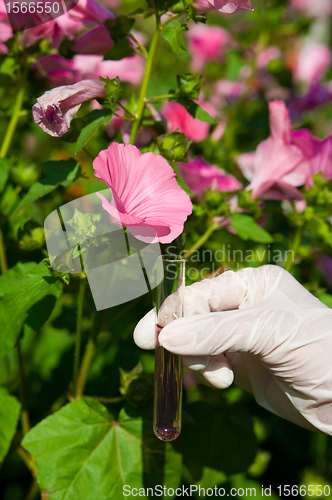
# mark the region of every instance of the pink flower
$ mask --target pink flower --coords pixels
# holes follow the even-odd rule
[[[192,192],[202,199],[205,189],[217,190],[223,192],[228,192],[235,191],[242,188],[242,184],[233,176],[224,172],[225,171],[216,166],[207,164],[200,156],[187,163],[180,163],[180,169],[184,180]]]
[[[332,14],[332,4],[330,0],[291,0],[291,6],[295,9],[299,10],[309,17],[312,18],[323,18],[327,17]]]
[[[84,101],[98,97],[105,97],[104,84],[97,80],[84,80],[73,85],[58,87],[52,90],[48,91],[42,96],[37,99],[37,103],[33,106],[32,110],[34,121],[46,132],[50,135],[56,137],[60,137],[68,131],[72,120],[76,114],[79,108]]]
[[[332,100],[332,82],[322,86],[320,83],[313,85],[305,95],[299,97],[293,94],[291,94],[289,102],[290,110],[293,118],[300,118],[303,112],[308,111],[317,107]]]
[[[71,39],[86,26],[92,26],[98,24],[102,24],[105,19],[114,19],[117,17],[100,3],[96,0],[80,0],[76,5],[76,0],[72,1],[68,0],[66,1],[67,13],[57,18],[56,21],[64,35]],[[75,7],[70,8],[71,4]]]
[[[328,179],[332,178],[332,135],[329,136],[322,140],[312,136],[309,130],[301,129],[292,133],[293,143],[300,147],[309,164],[311,174],[314,175],[319,172],[322,172],[323,178]]]
[[[219,10],[220,12],[229,14],[234,12],[238,10],[253,10],[250,4],[250,0],[197,0],[193,3],[199,13],[204,13],[213,10]]]
[[[73,47],[73,51],[82,54],[104,55],[106,52],[114,46],[114,42],[112,41],[108,31],[104,26],[98,26],[79,37],[76,41]]]
[[[299,53],[293,75],[296,82],[304,82],[308,88],[314,85],[325,75],[331,65],[332,57],[331,51],[325,44],[310,43],[305,45]]]
[[[231,38],[229,32],[218,26],[205,25],[205,24],[200,23],[192,25],[186,33],[186,37],[188,41],[188,49],[192,59],[191,64],[193,71],[200,72],[209,61],[219,61],[226,46],[229,42]]]
[[[272,199],[283,199],[281,198],[301,199],[303,195],[295,188],[303,185],[309,181],[310,171],[310,166],[306,156],[302,150],[296,143],[293,136],[289,114],[284,102],[278,101],[269,102],[270,122],[271,135],[257,147],[256,152],[245,156],[241,155],[238,158],[238,166],[242,168],[244,173],[251,182],[247,189],[252,189],[252,198],[262,197]]]
[[[19,41],[20,47],[27,48],[33,45],[39,41],[44,39],[52,41],[51,48],[57,48],[61,42],[62,36],[62,32],[55,20],[51,20],[49,21],[29,29],[24,30],[21,37]]]
[[[199,142],[203,140],[208,136],[210,125],[192,117],[182,104],[174,102],[167,102],[164,106],[162,112],[169,125],[169,129],[174,132],[177,128],[182,133],[190,140],[194,140],[195,142]]]
[[[258,53],[256,59],[256,65],[258,69],[264,69],[269,65],[270,61],[278,59],[281,57],[281,51],[278,47],[274,46],[268,46],[263,50]]]
[[[8,49],[6,45],[1,42],[5,42],[10,39],[13,35],[12,30],[10,25],[5,22],[0,22],[0,54],[6,54],[8,53]]]
[[[102,206],[113,218],[128,228],[133,235],[142,241],[158,241],[162,243],[168,243],[174,240],[183,230],[183,225],[187,217],[192,211],[192,204],[189,197],[176,182],[174,171],[163,157],[151,152],[142,154],[136,146],[111,143],[107,150],[101,151],[93,163],[96,177],[100,178],[111,189],[113,197],[111,204],[101,193],[96,194],[102,201]]]
[[[72,84],[78,82],[83,79],[98,79],[100,75],[105,78],[108,76],[112,79],[119,76],[120,80],[129,82],[136,85],[141,82],[144,72],[144,61],[142,57],[137,54],[119,61],[103,60],[103,56],[99,55],[76,55],[70,61],[56,54],[52,54],[41,59],[34,65],[38,70],[39,76],[48,78],[52,87],[60,85]]]
[[[57,54],[52,54],[38,60],[33,66],[37,69],[37,73],[39,77],[47,77],[49,81],[52,88],[57,87],[63,85],[70,85],[82,80],[82,76],[80,72],[76,69],[75,64],[74,57],[72,60],[68,60],[61,56]]]

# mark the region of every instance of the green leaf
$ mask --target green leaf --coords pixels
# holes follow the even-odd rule
[[[130,18],[129,16],[120,15],[113,19],[108,19],[103,22],[110,34],[112,39],[116,44],[124,38],[129,32],[134,24],[135,20]]]
[[[43,164],[46,171],[47,175],[31,187],[25,197],[21,201],[14,211],[13,216],[21,210],[40,198],[53,191],[60,185],[66,187],[75,181],[81,175],[81,169],[79,163],[71,157],[70,159],[57,161],[47,162]]]
[[[26,263],[19,263],[0,277],[0,357],[6,355],[10,350],[14,348],[19,338],[22,328],[25,323],[33,330],[36,331],[40,329],[49,317],[52,311],[56,300],[60,295],[62,290],[58,280],[50,276],[43,262],[36,264],[32,262]]]
[[[16,70],[20,67],[19,65],[14,58],[10,57],[6,57],[2,63],[0,67],[0,73],[5,74],[11,77],[12,77]]]
[[[15,433],[20,413],[21,406],[17,399],[9,394],[6,389],[0,387],[0,463],[2,462],[6,455],[9,449],[10,445]]]
[[[97,129],[102,125],[107,125],[111,118],[114,113],[109,109],[102,109],[98,110],[95,110],[88,114],[86,117],[88,121],[86,125],[82,129],[76,144],[75,155],[85,146],[92,136]]]
[[[198,105],[195,114],[195,118],[200,120],[201,121],[206,122],[213,125],[218,124],[218,121],[214,118],[206,111]]]
[[[205,122],[212,124],[217,124],[218,122],[207,112],[192,100],[185,96],[180,95],[178,99],[176,101],[184,106],[187,110],[193,117],[202,121]]]
[[[183,181],[183,179],[178,176],[176,176],[176,180],[177,182],[184,191],[190,196],[192,195],[192,193],[190,189],[187,184]]]
[[[96,500],[96,493],[99,500],[120,499],[123,495],[123,486],[128,484],[132,488],[141,488],[148,485],[162,484],[173,488],[179,485],[181,474],[181,456],[174,451],[170,443],[163,443],[156,438],[152,431],[152,421],[143,419],[136,409],[121,410],[118,422],[111,416],[103,405],[96,401],[84,396],[65,406],[61,410],[42,421],[25,436],[22,445],[35,456],[37,463],[39,485],[49,500],[67,500],[73,498],[88,500]]]
[[[2,158],[4,159],[0,159],[0,192],[2,192],[6,184],[8,178],[10,165],[8,159]]]
[[[271,243],[273,240],[273,236],[264,229],[257,224],[252,217],[246,214],[242,214],[238,213],[232,217],[231,225],[237,232],[238,236],[244,240],[250,239],[257,242],[264,243]]]
[[[121,40],[115,43],[115,44],[112,48],[107,51],[104,57],[105,60],[121,60],[121,59],[129,57],[133,52],[133,46],[132,46],[127,38],[125,38]]]
[[[179,23],[177,23],[175,27],[168,27],[163,31],[163,35],[165,39],[170,45],[174,53],[180,55],[186,53],[187,51],[183,38],[182,32],[187,28]]]

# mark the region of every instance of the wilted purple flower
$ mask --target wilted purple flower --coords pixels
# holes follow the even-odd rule
[[[37,99],[37,103],[33,106],[32,110],[34,121],[46,132],[50,135],[56,137],[60,137],[68,131],[72,120],[83,102],[98,97],[105,97],[105,93],[104,84],[97,80],[84,80],[73,85],[58,87],[46,92],[45,94]]]

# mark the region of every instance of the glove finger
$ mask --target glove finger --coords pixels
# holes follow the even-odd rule
[[[147,313],[139,322],[136,326],[134,332],[134,340],[137,345],[143,349],[154,349],[156,344],[156,309],[154,308]]]
[[[277,266],[263,266],[259,268],[245,268],[238,272],[228,271],[215,278],[201,281],[185,288],[184,295],[179,290],[166,299],[159,311],[158,318],[158,324],[163,327],[181,316],[190,316],[212,312],[226,311],[256,306],[262,303],[271,292],[275,284],[279,282],[285,270]],[[183,308],[183,314],[180,312]]]
[[[159,336],[159,341],[166,349],[177,354],[187,356],[210,356],[220,354],[224,352],[250,352],[263,355],[270,350],[275,348],[279,341],[279,337],[286,320],[296,328],[297,320],[291,313],[258,307],[253,308],[209,314],[198,315],[179,319],[164,327]],[[294,322],[289,316],[294,317]]]
[[[234,379],[234,374],[225,356],[221,354],[216,356],[211,356],[208,364],[205,369],[201,370],[201,372],[207,381],[214,386],[220,389],[228,388],[232,383]]]

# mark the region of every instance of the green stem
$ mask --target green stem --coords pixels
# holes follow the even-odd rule
[[[81,279],[79,283],[78,301],[77,310],[76,335],[75,349],[74,358],[73,383],[73,393],[77,398],[77,380],[79,368],[80,358],[81,343],[82,329],[82,320],[84,297],[86,283],[86,279]]]
[[[140,92],[136,115],[136,119],[133,123],[131,130],[130,138],[129,143],[134,144],[144,109],[145,105],[145,100],[147,92],[153,62],[160,33],[160,28],[158,16],[156,16],[156,29],[154,34],[152,38],[150,47],[146,63],[144,75]]]
[[[36,465],[34,461],[26,451],[18,444],[16,444],[16,450],[27,467],[30,471],[33,477],[36,478],[37,476],[37,469]]]
[[[103,403],[109,403],[109,404],[121,402],[121,401],[125,400],[125,397],[123,396],[116,397],[110,398],[106,397],[88,396],[91,398]]]
[[[189,250],[184,254],[184,258],[186,259],[190,257],[194,251],[198,250],[208,239],[215,230],[219,228],[219,226],[220,225],[212,223],[205,232]]]
[[[0,228],[0,261],[1,273],[4,274],[8,269],[7,261],[6,256],[4,242],[2,230]]]
[[[24,98],[25,94],[26,81],[27,75],[27,66],[23,71],[21,81],[21,85],[19,90],[17,94],[16,100],[11,118],[1,147],[0,154],[0,158],[5,158],[7,155],[17,124],[19,119]]]
[[[162,28],[163,28],[173,21],[177,20],[179,18],[185,14],[185,11],[182,12],[181,12],[174,16],[170,17],[171,18],[166,21],[166,22],[162,24]]]
[[[25,375],[23,358],[19,342],[17,346],[19,365],[21,381],[20,389],[22,406],[21,421],[22,427],[22,431],[24,436],[29,432],[31,427],[30,422],[27,403],[27,392]]]
[[[157,96],[149,98],[146,98],[145,101],[146,102],[161,101],[166,99],[170,99],[176,97],[176,94],[165,94],[163,95]]]
[[[285,263],[284,268],[286,271],[291,272],[292,269],[298,252],[298,249],[301,243],[304,227],[302,224],[302,226],[298,226],[295,232],[294,240],[293,241],[290,249],[287,253],[287,258]]]
[[[101,321],[101,315],[97,312],[88,342],[86,346],[85,350],[79,371],[77,379],[76,392],[76,397],[82,396],[84,391],[90,367],[94,358],[96,349],[96,340],[99,332]]]

